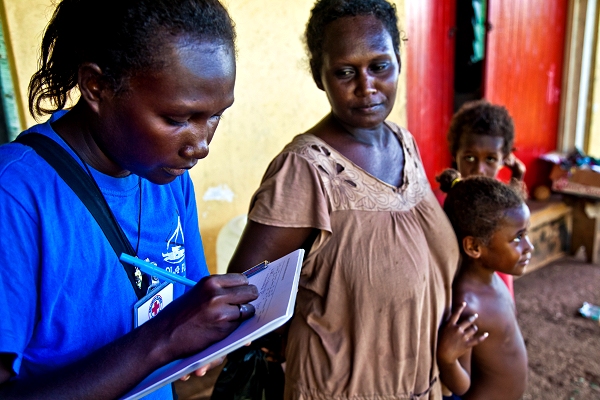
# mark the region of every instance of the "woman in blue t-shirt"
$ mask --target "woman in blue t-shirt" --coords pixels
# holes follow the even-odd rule
[[[59,3],[43,37],[39,69],[31,79],[29,90],[29,108],[34,117],[53,114],[47,122],[34,126],[20,136],[39,133],[55,141],[72,156],[99,189],[138,257],[199,283],[187,291],[175,284],[174,301],[153,318],[134,330],[134,305],[138,300],[135,287],[144,280],[139,271],[128,275],[95,219],[56,171],[30,147],[15,142],[0,147],[0,214],[3,219],[0,246],[0,398],[118,398],[153,371],[171,361],[197,352],[226,336],[255,311],[249,302],[257,298],[257,291],[241,273],[209,277],[199,231],[193,186],[187,171],[208,154],[208,147],[223,113],[233,103],[235,75],[234,29],[228,13],[217,0],[108,0],[96,1],[64,0]],[[152,394],[157,398],[172,398],[170,387]],[[73,108],[67,110],[66,105],[73,91],[80,95]],[[161,283],[153,278],[152,287]]]

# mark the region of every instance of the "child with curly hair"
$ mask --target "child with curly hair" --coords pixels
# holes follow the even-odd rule
[[[453,168],[457,169],[463,177],[474,176],[485,176],[497,179],[503,167],[507,167],[510,172],[510,178],[522,182],[526,169],[524,165],[513,153],[515,133],[513,121],[507,109],[500,105],[492,104],[485,100],[476,100],[465,103],[454,115],[451,121],[447,136],[448,145],[453,161]],[[505,283],[514,299],[513,280],[511,275],[499,273],[500,277]]]
[[[472,176],[463,179],[457,170],[447,169],[437,178],[442,190],[447,194],[444,209],[455,231],[462,257],[461,264],[453,283],[454,316],[441,329],[437,353],[440,377],[445,386],[463,399],[510,400],[520,399],[525,389],[527,380],[527,355],[524,341],[517,322],[514,303],[506,287],[497,275],[496,271],[518,276],[523,274],[531,258],[533,247],[528,237],[529,213],[522,187],[516,182],[506,184],[487,176]],[[463,314],[477,320],[477,326],[466,324],[455,316]],[[478,330],[488,337],[484,340],[479,340]],[[475,347],[467,343],[479,341]]]

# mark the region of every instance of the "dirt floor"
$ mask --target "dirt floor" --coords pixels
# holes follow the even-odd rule
[[[579,316],[578,310],[584,302],[600,305],[600,265],[587,264],[574,258],[565,258],[523,276],[515,281],[515,294],[519,323],[527,345],[529,360],[529,385],[522,400],[600,400],[600,326],[597,322]],[[194,399],[207,399],[210,395],[212,383],[218,370],[210,372],[206,378],[193,378],[186,382],[178,382],[176,386],[181,400]]]
[[[529,384],[523,400],[600,400],[600,326],[597,322],[579,316],[578,310],[584,302],[600,305],[600,265],[587,264],[572,258],[565,258],[523,276],[515,281],[515,295],[519,323],[527,346],[529,361]]]

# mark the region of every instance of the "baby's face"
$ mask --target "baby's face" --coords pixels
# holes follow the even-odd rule
[[[455,159],[458,170],[463,177],[473,176],[477,175],[495,178],[503,164],[504,155],[502,149],[504,142],[504,138],[484,135],[464,134],[459,138],[459,144]]]

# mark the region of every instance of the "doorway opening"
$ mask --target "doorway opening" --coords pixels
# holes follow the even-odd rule
[[[487,15],[487,0],[456,0],[456,23],[454,81],[454,113],[466,102],[483,98],[484,94],[484,75],[486,48],[486,41],[488,28]]]

